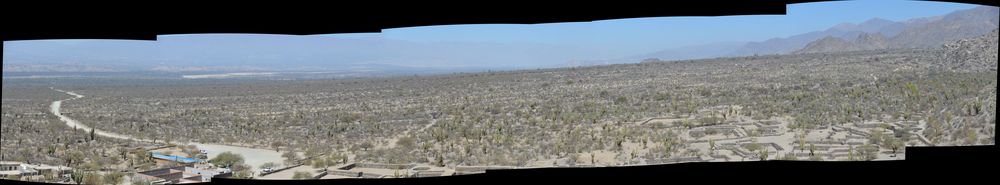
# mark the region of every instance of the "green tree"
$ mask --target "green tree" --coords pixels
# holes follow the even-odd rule
[[[282,154],[282,157],[286,160],[284,161],[287,166],[291,166],[299,164],[299,163],[301,159],[299,155],[296,152],[289,150]]]
[[[896,154],[898,150],[905,146],[904,145],[903,141],[896,137],[892,136],[886,136],[888,137],[884,137],[884,141],[882,143],[883,147],[891,149],[893,154]]]
[[[908,92],[910,96],[917,96],[919,95],[919,91],[917,87],[912,82],[908,82],[904,85],[907,90],[909,90],[909,92]]]
[[[271,143],[271,147],[274,148],[275,151],[280,152],[280,147],[284,146],[284,143],[281,141],[275,141]]]
[[[950,112],[945,112],[944,115],[945,123],[943,123],[947,125],[952,123],[953,119],[953,114]]]
[[[236,164],[241,164],[245,161],[242,155],[233,153],[228,151],[226,152],[220,153],[219,155],[214,158],[210,159],[209,162],[218,166],[225,167],[230,167]]]
[[[806,147],[805,146],[806,142],[805,138],[806,134],[803,130],[798,136],[798,141],[800,152],[804,151]]]
[[[976,130],[974,129],[969,128],[968,124],[967,126],[966,124],[964,131],[966,133],[966,137],[965,142],[967,145],[974,145],[978,143],[978,134]]]
[[[73,169],[71,173],[70,174],[71,179],[78,185],[82,184],[85,176],[89,173],[79,169]]]
[[[360,147],[365,151],[367,151],[374,146],[373,145],[371,142],[367,141],[364,142],[363,142],[358,146]]]
[[[851,145],[850,147],[849,145],[848,156],[848,161],[854,161],[855,159],[855,151],[853,145]]]
[[[862,153],[861,158],[862,156],[863,160],[869,161],[877,159],[878,151],[878,147],[869,143],[862,146],[860,150]]]
[[[95,173],[87,173],[83,178],[83,184],[92,185],[99,185],[104,183],[105,182],[103,177],[101,174]]]
[[[233,172],[233,177],[236,178],[241,178],[243,179],[250,178],[252,175],[251,169],[252,167],[248,165],[242,163],[242,161],[239,163],[235,164],[230,168]]]
[[[311,179],[313,178],[313,175],[311,173],[302,171],[296,171],[293,176],[292,179],[296,180]]]
[[[769,155],[769,153],[767,149],[762,149],[764,150],[761,150],[759,155],[758,156],[761,161],[764,161],[768,159]]]
[[[624,96],[620,96],[614,99],[614,103],[619,105],[626,104],[628,102],[628,98]]]
[[[664,142],[664,158],[670,158],[673,151],[673,147],[674,145],[672,140],[670,139],[666,139]]]
[[[924,135],[931,141],[929,141],[932,145],[937,143],[938,142],[943,131],[943,125],[939,124],[937,120],[930,116],[926,117],[926,123],[928,128],[924,131]]]
[[[712,155],[714,155],[716,150],[716,144],[714,140],[715,139],[709,139],[710,153]]]
[[[745,150],[746,149],[753,152],[756,151],[760,150],[763,147],[758,143],[749,143],[744,146]]]
[[[815,156],[816,147],[814,143],[810,143],[809,146],[809,153],[810,151],[809,155],[811,156]]]
[[[883,138],[886,137],[884,133],[880,130],[874,129],[872,129],[868,132],[870,133],[869,140],[871,142],[876,145],[882,144],[879,142],[883,141]]]
[[[329,162],[326,158],[317,158],[313,159],[312,167],[315,168],[321,168],[326,169],[329,165],[330,160]]]
[[[125,175],[125,173],[121,172],[114,172],[107,174],[104,178],[106,184],[113,185],[121,184],[124,179]]]
[[[65,158],[67,166],[74,166],[83,162],[84,156],[84,154],[82,152],[78,151],[70,151],[66,154]]]
[[[328,165],[332,165],[336,164],[347,163],[347,156],[341,154],[333,153],[329,155],[328,155],[327,159],[328,163]]]
[[[435,160],[436,165],[439,167],[443,167],[445,166],[444,157],[440,154],[438,154]]]

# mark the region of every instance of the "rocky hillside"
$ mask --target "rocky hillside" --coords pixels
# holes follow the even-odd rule
[[[935,17],[919,18],[898,22],[878,18],[874,18],[858,24],[850,23],[844,23],[836,25],[826,30],[806,33],[783,38],[774,38],[759,42],[753,42],[747,43],[726,56],[741,56],[773,54],[783,54],[792,53],[802,49],[807,46],[812,42],[832,38],[840,39],[844,41],[852,42],[862,34],[879,34],[888,38],[899,34],[909,28],[925,26],[928,23],[940,20],[941,15]]]
[[[871,34],[867,33],[862,33],[855,39],[851,41],[833,37],[828,37],[809,43],[804,49],[794,52],[795,54],[808,53],[823,53],[827,52],[850,51],[885,49],[888,48],[888,43],[886,37],[878,33]]]
[[[972,9],[955,12],[947,15],[940,20],[929,23],[923,26],[906,29],[897,36],[892,38],[891,43],[891,47],[896,48],[936,48],[942,45],[956,40],[976,37],[998,28],[998,20],[1000,8],[996,7],[983,6]]]
[[[988,34],[975,38],[969,39],[965,39],[944,45],[945,50],[947,51],[945,55],[949,62],[945,63],[941,66],[953,70],[968,71],[997,70],[998,58],[998,30],[996,28]]]
[[[896,35],[887,35],[888,31],[863,32],[854,37],[844,37],[830,36],[810,42],[800,49],[791,53],[813,53],[883,49],[918,48],[937,48],[944,44],[961,39],[977,37],[998,28],[998,7],[983,6],[967,10],[957,11],[944,16],[904,21],[902,26],[895,24],[871,24],[875,25],[883,25],[883,29],[903,29]],[[849,25],[834,27],[850,27]],[[867,29],[857,29],[862,31]]]

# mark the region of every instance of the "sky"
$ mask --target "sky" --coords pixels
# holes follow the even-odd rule
[[[631,51],[653,51],[661,49],[720,42],[739,41],[760,41],[776,37],[784,37],[813,31],[824,30],[834,25],[847,22],[860,23],[872,18],[880,18],[895,21],[900,21],[912,18],[942,15],[956,10],[973,8],[977,5],[952,3],[892,0],[863,0],[855,1],[806,3],[788,5],[786,15],[762,15],[706,17],[668,17],[610,20],[590,22],[525,25],[508,24],[440,26],[417,27],[383,30],[384,37],[388,38],[415,41],[462,41],[485,42],[530,42],[560,45],[585,46],[601,48],[611,55],[623,55]]]
[[[380,33],[336,34],[301,36],[246,34],[214,34],[162,35],[155,41],[63,40],[4,42],[4,64],[41,61],[71,63],[135,64],[144,62],[153,65],[257,65],[286,66],[291,63],[307,67],[332,64],[367,63],[419,66],[547,67],[575,61],[617,59],[660,51],[666,49],[723,43],[758,41],[823,30],[842,23],[860,23],[873,18],[880,18],[895,21],[942,15],[958,10],[973,8],[977,5],[952,3],[892,0],[848,1],[794,4],[787,6],[787,15],[767,15],[700,17],[664,17],[610,20],[587,22],[537,24],[483,24],[434,26],[388,29]]]

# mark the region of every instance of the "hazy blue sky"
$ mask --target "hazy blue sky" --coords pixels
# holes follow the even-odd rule
[[[538,24],[530,25],[492,24],[436,26],[389,29],[382,33],[338,34],[311,36],[208,34],[162,36],[156,41],[65,40],[4,42],[4,64],[31,63],[37,62],[118,65],[130,65],[145,64],[161,66],[201,65],[208,66],[252,65],[286,66],[295,65],[306,68],[324,65],[335,67],[340,64],[369,63],[420,66],[450,66],[533,67],[552,66],[581,61],[620,59],[672,48],[727,42],[761,41],[773,38],[824,30],[841,23],[860,23],[873,18],[880,18],[897,21],[915,18],[943,15],[957,10],[973,8],[977,5],[951,3],[890,0],[866,0],[796,4],[789,5],[787,15],[770,15],[703,17],[669,17],[611,20],[589,22]]]
[[[610,20],[590,22],[523,25],[512,24],[437,26],[406,28],[383,30],[384,37],[388,38],[415,41],[465,41],[488,42],[528,42],[595,47],[615,54],[639,51],[649,51],[691,45],[730,41],[760,41],[775,37],[784,37],[812,31],[824,30],[834,25],[847,22],[859,23],[875,17],[895,21],[900,21],[912,18],[942,15],[956,10],[973,8],[977,5],[950,3],[894,0],[865,0],[861,1],[829,2],[794,4],[787,6],[787,15],[729,16],[713,17],[668,17]]]

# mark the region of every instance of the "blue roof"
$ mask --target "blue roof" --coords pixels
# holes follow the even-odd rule
[[[152,157],[159,159],[174,161],[184,163],[194,163],[199,162],[202,160],[193,158],[176,156],[172,155],[166,155],[158,153],[152,153]]]

